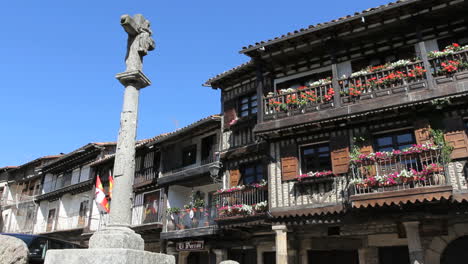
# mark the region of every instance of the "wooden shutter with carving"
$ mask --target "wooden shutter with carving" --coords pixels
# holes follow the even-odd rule
[[[229,170],[230,182],[230,187],[233,187],[239,185],[240,179],[241,177],[239,169]]]
[[[414,131],[415,137],[417,144],[422,144],[431,143],[430,126],[430,122],[426,119],[421,119],[414,122],[414,126],[415,130]]]
[[[282,180],[285,181],[291,180],[295,179],[298,175],[299,168],[298,155],[297,151],[298,153],[297,145],[295,144],[289,144],[291,145],[284,146],[282,147],[280,152],[281,158],[281,164]]]
[[[335,175],[343,174],[348,172],[349,168],[350,154],[349,148],[348,139],[346,135],[331,137],[330,142],[331,150],[331,154],[332,170]]]
[[[464,127],[462,119],[458,117],[454,118],[448,118],[444,120],[445,130],[445,139],[447,143],[453,147],[453,150],[451,156],[452,159],[467,158],[468,156],[468,141],[466,133]]]
[[[237,103],[235,100],[231,100],[224,103],[224,127],[225,129],[229,129],[231,125],[230,124],[231,122],[237,118]]]

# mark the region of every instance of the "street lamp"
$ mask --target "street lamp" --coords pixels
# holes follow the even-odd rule
[[[218,184],[222,183],[221,179],[219,176],[219,172],[222,166],[221,162],[215,162],[214,164],[209,167],[210,178],[211,177],[213,181],[213,183]]]

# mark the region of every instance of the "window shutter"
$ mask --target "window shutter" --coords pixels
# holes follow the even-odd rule
[[[468,151],[467,136],[461,118],[457,117],[458,118],[449,118],[444,120],[445,128],[445,140],[449,145],[453,146],[453,150],[451,156],[452,159],[464,158],[468,157]]]
[[[418,145],[419,144],[424,144],[430,142],[432,142],[430,132],[430,124],[428,120],[426,119],[422,119],[414,122],[415,131],[414,129],[415,138]]]
[[[232,101],[225,102],[224,109],[225,109],[224,114],[224,128],[229,129],[231,121],[235,120],[237,117],[236,109],[236,105],[237,105],[235,100],[230,100]]]
[[[231,170],[229,171],[230,181],[230,187],[233,187],[239,185],[240,177],[240,173],[239,169],[234,169],[236,170]]]
[[[376,166],[374,165],[370,165],[366,166],[361,166],[360,169],[363,176],[369,177],[376,176]],[[370,140],[366,140],[362,145],[360,148],[360,153],[366,155],[367,155],[374,152],[373,146],[371,142],[373,142]]]
[[[331,152],[332,170],[335,175],[343,174],[348,172],[349,168],[349,163],[350,157],[349,146],[347,136],[335,136],[330,139]]]
[[[296,144],[289,144],[291,145],[283,146],[280,151],[281,159],[281,163],[282,179],[283,181],[287,181],[295,179],[298,175],[298,165],[299,167],[298,160],[298,149]]]

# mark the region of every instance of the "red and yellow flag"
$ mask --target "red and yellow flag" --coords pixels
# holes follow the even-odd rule
[[[101,210],[105,210],[108,214],[110,210],[108,201],[105,194],[103,186],[101,182],[100,177],[98,174],[96,180],[95,196],[95,200],[98,206]]]
[[[112,200],[112,194],[114,182],[112,174],[112,172],[113,171],[109,170],[109,179],[108,177],[109,181],[109,196]]]

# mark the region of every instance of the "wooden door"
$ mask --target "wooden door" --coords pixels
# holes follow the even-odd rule
[[[51,209],[48,214],[47,221],[47,223],[46,232],[50,232],[52,231],[55,224],[55,219],[56,209]]]
[[[79,227],[83,227],[85,225],[86,221],[86,216],[88,209],[88,201],[83,201],[82,203],[81,201],[79,212],[78,225]]]

